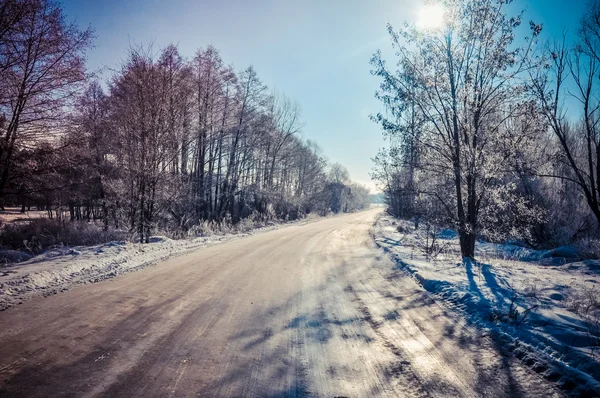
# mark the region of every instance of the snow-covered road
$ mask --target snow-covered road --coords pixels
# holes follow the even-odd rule
[[[52,297],[33,299],[0,313],[0,395],[21,396],[125,396],[280,397],[284,396],[361,397],[481,396],[540,397],[562,396],[557,389],[507,354],[491,340],[466,327],[459,317],[437,304],[412,279],[394,269],[394,264],[373,242],[368,231],[382,209],[377,209],[280,229],[208,247],[114,279],[79,287]]]

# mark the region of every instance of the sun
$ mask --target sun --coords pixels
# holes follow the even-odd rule
[[[436,29],[440,28],[444,24],[445,10],[443,6],[438,4],[432,4],[430,5],[425,5],[418,11],[417,26],[421,29]]]

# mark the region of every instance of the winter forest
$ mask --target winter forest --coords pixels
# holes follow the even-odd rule
[[[381,82],[377,96],[386,110],[371,118],[382,126],[388,145],[376,157],[373,178],[379,181],[386,195],[390,212],[395,216],[425,223],[433,228],[446,227],[458,231],[462,256],[473,258],[476,239],[494,242],[515,242],[539,249],[574,244],[584,252],[597,255],[600,217],[600,25],[600,2],[591,1],[579,24],[561,37],[545,37],[543,26],[527,19],[527,13],[518,11],[525,5],[501,0],[443,1],[445,17],[434,26],[422,28],[413,24],[398,28],[387,25],[395,55],[389,58],[379,51],[371,58],[372,74]],[[575,40],[566,39],[570,33]]]
[[[402,397],[600,397],[600,0],[118,0],[0,0],[0,396]]]
[[[200,236],[208,231],[239,226],[250,228],[275,220],[296,220],[310,213],[323,215],[360,209],[368,205],[368,190],[350,181],[348,173],[341,164],[329,164],[317,143],[302,138],[303,123],[299,104],[281,93],[268,89],[251,66],[242,70],[235,69],[222,60],[217,49],[211,46],[199,49],[195,54],[180,54],[175,45],[159,49],[147,44],[132,45],[120,68],[104,81],[85,67],[85,53],[94,46],[94,27],[84,29],[66,22],[60,3],[50,0],[1,0],[0,5],[0,160],[0,202],[2,206],[19,206],[24,212],[33,208],[47,212],[47,218],[26,225],[5,227],[1,244],[22,250],[23,238],[33,251],[53,243],[78,244],[89,244],[96,240],[110,240],[118,233],[146,243],[151,235],[159,233],[175,237]]]

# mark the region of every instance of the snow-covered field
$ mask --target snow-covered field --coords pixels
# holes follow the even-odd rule
[[[600,391],[600,260],[580,260],[574,248],[564,247],[549,251],[535,251],[512,245],[502,245],[480,242],[476,250],[477,263],[461,263],[458,253],[458,239],[453,231],[442,231],[438,235],[432,255],[427,255],[424,246],[432,242],[424,227],[415,230],[412,223],[395,219],[383,212],[372,230],[377,244],[391,254],[396,261],[398,272],[407,272],[427,290],[464,315],[468,320],[505,344],[506,348],[533,369],[549,379],[563,384],[569,391],[585,384]]]
[[[189,239],[175,240],[160,236],[152,237],[149,244],[140,244],[121,241],[115,241],[91,247],[62,247],[49,250],[26,261],[7,265],[0,265],[0,310],[6,309],[32,297],[52,295],[79,284],[96,282],[152,265],[173,256],[184,254],[204,246],[275,229],[286,224],[280,224],[261,228],[245,233],[219,235]],[[301,223],[310,222],[310,218],[296,222]]]

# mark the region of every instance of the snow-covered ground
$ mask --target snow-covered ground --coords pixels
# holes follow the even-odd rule
[[[49,250],[26,261],[0,266],[0,310],[6,309],[32,297],[50,295],[67,290],[74,285],[85,283],[91,283],[114,277],[118,275],[140,269],[157,263],[175,255],[181,255],[204,246],[275,229],[287,224],[279,224],[257,229],[247,233],[230,234],[175,240],[160,236],[152,237],[149,244],[140,244],[121,241],[115,241],[89,247],[62,247]],[[295,222],[300,223],[310,222],[311,218]]]
[[[476,253],[477,263],[464,263],[460,261],[456,233],[447,230],[437,234],[436,247],[432,255],[426,255],[424,246],[431,243],[431,234],[428,241],[426,231],[422,226],[416,231],[412,223],[395,219],[383,212],[374,226],[373,233],[377,244],[391,254],[396,261],[398,272],[408,272],[427,290],[466,316],[468,320],[504,343],[506,347],[533,369],[550,379],[566,385],[566,389],[573,390],[584,384],[600,390],[600,260],[579,260],[575,248],[565,247],[547,251],[530,250],[514,245],[501,245],[483,242],[478,243]]]

